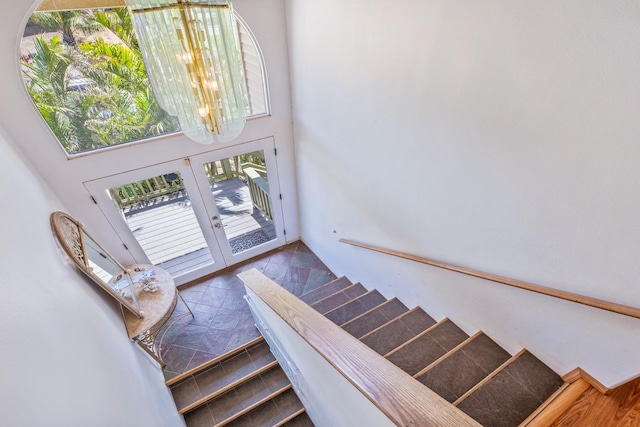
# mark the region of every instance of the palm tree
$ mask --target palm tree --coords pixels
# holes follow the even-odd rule
[[[130,14],[126,8],[115,8],[104,11],[96,11],[94,14],[94,20],[98,23],[112,32],[125,44],[133,49],[139,51],[139,46],[132,20]]]
[[[179,130],[178,121],[160,109],[152,91],[128,12],[124,9],[114,9],[107,12],[88,13],[80,11],[73,11],[82,14],[82,19],[95,18],[94,24],[109,29],[121,39],[122,43],[109,43],[100,38],[94,41],[74,45],[60,43],[60,36],[55,36],[49,44],[40,37],[35,37],[36,53],[27,61],[23,61],[25,80],[30,93],[39,110],[67,152],[75,153]],[[85,82],[81,87],[72,87],[69,83],[75,81]],[[59,19],[63,12],[46,14]],[[88,24],[85,28],[93,27]]]
[[[77,126],[78,121],[83,121],[78,117],[84,114],[80,97],[77,92],[68,91],[69,71],[72,59],[60,41],[60,36],[54,36],[49,43],[41,37],[34,38],[35,53],[28,62],[22,62],[28,90],[41,114],[56,136],[68,152],[76,152],[82,149],[82,142],[91,136],[81,127]]]
[[[129,26],[118,26],[118,35],[127,40],[134,40],[131,46],[127,43],[118,44],[108,43],[100,38],[90,43],[84,43],[79,46],[80,51],[90,59],[88,66],[83,70],[83,74],[95,82],[105,96],[100,103],[108,113],[99,120],[93,121],[87,125],[98,134],[102,140],[116,140],[123,142],[179,130],[178,122],[175,118],[165,113],[158,105],[151,87],[140,51],[137,47],[137,42],[129,20]]]
[[[72,10],[70,11],[48,12],[36,12],[31,16],[30,21],[35,24],[39,25],[50,31],[60,31],[63,35],[63,42],[67,45],[75,48],[77,45],[76,32],[80,31],[86,34],[92,31],[95,31],[101,27],[93,18],[93,13],[87,10]]]

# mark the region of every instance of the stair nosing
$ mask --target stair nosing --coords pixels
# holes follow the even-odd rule
[[[442,324],[448,320],[450,320],[446,317],[441,320],[437,322],[415,336],[403,343],[398,346],[384,355],[383,358],[387,358],[397,351],[399,351],[413,342],[426,335]]]
[[[317,287],[311,290],[310,291],[300,295],[298,298],[304,301],[303,298],[304,297],[313,293],[324,287],[328,286],[342,279],[346,279],[351,283],[349,279],[345,276],[341,276],[341,277],[335,279]],[[306,303],[310,306],[311,304]]]
[[[396,297],[392,297],[392,298],[368,310],[363,313],[344,323],[339,326],[343,328],[351,323],[368,314],[378,309],[384,305],[389,303],[394,300],[398,300],[397,299]]]
[[[528,425],[533,421],[552,405],[556,400],[560,396],[567,392],[574,383],[567,382],[565,381],[560,388],[559,388],[553,393],[535,410],[523,421],[518,425],[524,427]],[[581,391],[576,399],[581,395],[582,395],[583,391]],[[561,411],[559,415],[566,411]],[[585,391],[588,387],[588,384],[585,388]]]
[[[527,351],[527,350],[523,348],[498,367],[474,386],[452,403],[456,407],[472,394],[478,390],[484,385],[501,372],[508,366],[512,363],[516,361],[521,355]]]
[[[216,364],[245,350],[264,341],[264,337],[261,334],[260,336],[228,352],[202,364],[166,381],[165,384],[170,387],[196,374],[201,371],[206,369]]]
[[[418,306],[416,306],[390,320],[369,332],[358,338],[360,340],[362,340],[366,338],[376,332],[382,329],[390,324],[419,309],[422,309]]]
[[[313,308],[316,304],[317,304],[331,297],[336,295],[336,294],[344,292],[345,290],[355,286],[359,285],[363,286],[358,282],[356,282],[329,295],[309,305]]]
[[[323,316],[327,317],[327,315],[336,310],[345,306],[346,305],[358,300],[363,297],[372,293],[376,292],[381,293],[376,289],[372,289],[362,294],[358,295],[358,297],[345,302],[336,307],[335,307],[328,311],[320,314],[324,315]]]
[[[255,377],[272,368],[279,365],[279,361],[275,360],[269,363],[223,387],[211,393],[184,407],[179,409],[177,413],[184,414],[200,406],[217,397],[238,386],[244,382]]]
[[[427,372],[434,367],[454,353],[456,352],[479,336],[483,334],[482,330],[477,332],[470,336],[462,342],[453,348],[418,372],[412,376],[416,379],[420,376]]]
[[[273,427],[280,427],[290,421],[294,418],[307,411],[306,410],[304,406],[302,408],[296,411],[288,416],[284,419],[273,425]]]
[[[218,423],[214,424],[214,427],[221,427],[229,423],[246,414],[257,407],[279,395],[292,388],[292,384],[290,383],[272,393],[249,406],[236,413]]]

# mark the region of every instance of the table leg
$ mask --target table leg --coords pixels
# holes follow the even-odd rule
[[[163,370],[166,365],[161,358],[159,348],[156,352],[155,343],[155,334],[150,332],[152,331],[148,330],[137,336],[136,340],[140,347],[144,350],[160,364]]]
[[[178,289],[178,293],[177,291],[179,298],[180,298],[187,309],[194,319],[195,317],[195,316],[186,302],[179,291]]]

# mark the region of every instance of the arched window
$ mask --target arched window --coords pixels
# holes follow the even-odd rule
[[[269,114],[267,83],[262,54],[259,49],[255,38],[247,25],[242,18],[236,15],[238,22],[238,27],[243,58],[245,69],[245,75],[249,97],[250,109],[250,113],[249,117],[254,117]]]
[[[37,108],[68,155],[73,155],[180,131],[178,120],[160,109],[151,88],[128,10],[124,8],[57,10],[62,8],[59,1],[46,0],[30,18],[25,28],[21,46],[21,62],[25,84]],[[263,60],[255,38],[244,21],[236,13],[250,105],[246,114],[248,118],[269,115],[268,94]],[[77,7],[81,0],[68,0]]]

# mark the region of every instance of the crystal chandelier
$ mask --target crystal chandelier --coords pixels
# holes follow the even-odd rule
[[[236,21],[230,0],[125,0],[131,12],[135,29],[150,80],[159,105],[169,114],[178,117],[183,133],[192,140],[204,144],[229,141],[237,137],[243,129],[249,106],[242,55]]]

